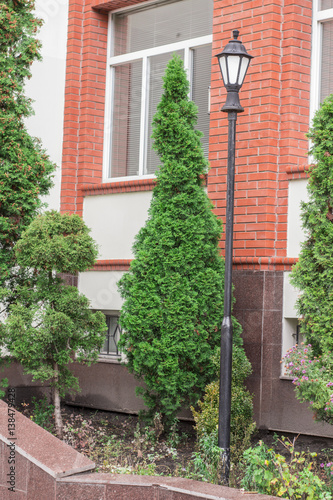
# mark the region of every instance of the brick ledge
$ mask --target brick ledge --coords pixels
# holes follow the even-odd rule
[[[156,184],[156,178],[142,178],[140,179],[131,180],[123,181],[115,181],[107,183],[89,184],[83,185],[81,189],[83,196],[92,196],[117,193],[128,192],[151,191]]]
[[[245,269],[268,270],[279,270],[288,271],[298,262],[298,258],[282,257],[233,257],[233,269]],[[121,270],[126,271],[128,270],[133,259],[111,259],[107,260],[98,260],[93,267],[87,271],[110,271]]]

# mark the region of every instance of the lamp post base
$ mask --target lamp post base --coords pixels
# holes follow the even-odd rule
[[[220,476],[221,484],[224,486],[229,486],[230,465],[230,448],[221,448],[221,452],[220,471]]]

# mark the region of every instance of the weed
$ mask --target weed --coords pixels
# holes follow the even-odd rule
[[[54,406],[49,403],[47,396],[43,396],[45,397],[38,399],[35,397],[32,398],[31,405],[27,403],[22,403],[23,413],[29,415],[31,420],[41,427],[54,434]]]
[[[276,496],[293,500],[300,499],[317,500],[321,499],[332,500],[331,490],[319,476],[314,471],[314,465],[313,461],[317,457],[317,453],[295,452],[295,439],[292,441],[283,437],[278,441],[282,444],[289,455],[287,458],[279,454],[275,453],[273,449],[269,449],[261,440],[256,447],[247,449],[244,454],[245,468],[245,474],[240,484],[247,489]]]

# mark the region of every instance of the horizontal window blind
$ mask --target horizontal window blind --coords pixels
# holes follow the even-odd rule
[[[193,63],[192,66],[193,67],[192,82],[192,93],[191,97],[192,99],[198,107],[198,119],[196,128],[205,134],[201,139],[205,155],[208,159],[209,137],[209,106],[210,92],[209,94],[211,75],[211,59],[212,45],[201,46],[192,50]]]
[[[321,103],[329,94],[333,93],[333,21],[328,21],[323,23],[322,51],[321,70],[321,86],[320,99]]]
[[[154,5],[149,9],[144,9],[137,11],[114,15],[115,28],[114,49],[114,55],[118,55],[160,46],[206,35],[212,33],[213,0],[184,0],[160,5]]]
[[[205,134],[202,140],[204,151],[208,157],[209,123],[209,92],[211,68],[211,41],[213,10],[213,0],[180,0],[158,3],[113,15],[112,20],[113,54],[110,58],[110,87],[111,91],[110,122],[111,132],[106,132],[107,156],[107,178],[131,177],[154,174],[161,162],[152,146],[152,121],[163,92],[163,78],[167,64],[173,53],[166,45],[175,43],[174,50],[185,62],[191,87],[191,99],[198,105],[198,121],[197,128]]]
[[[319,10],[326,10],[332,8],[333,8],[333,0],[320,0],[319,4]]]
[[[153,174],[156,170],[160,162],[158,155],[152,147],[153,141],[151,137],[152,133],[152,121],[157,109],[157,106],[161,99],[163,91],[163,78],[168,61],[172,58],[172,53],[167,53],[156,56],[150,57],[150,71],[149,94],[148,126],[147,163],[147,174]],[[183,58],[183,51],[179,51],[176,53]]]
[[[140,143],[141,96],[142,76],[142,61],[136,61],[117,66],[114,69],[113,115],[112,124],[111,153],[111,177],[135,176],[139,174],[138,169],[138,163]]]

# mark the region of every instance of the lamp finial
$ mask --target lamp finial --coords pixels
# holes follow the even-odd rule
[[[239,30],[236,29],[234,30],[233,31],[234,40],[238,40],[237,39],[239,35]]]

